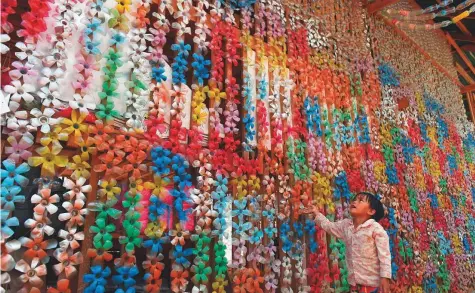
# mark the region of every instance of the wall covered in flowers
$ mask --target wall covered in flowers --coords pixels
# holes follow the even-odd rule
[[[359,0],[306,1],[252,0],[209,1],[203,0],[7,0],[2,2],[1,26],[2,52],[1,292],[241,292],[346,292],[349,287],[344,244],[316,227],[313,221],[298,215],[298,209],[314,203],[334,221],[346,217],[351,194],[365,190],[379,194],[388,214],[382,223],[390,237],[392,264],[392,292],[468,292],[475,287],[475,134],[473,125],[466,120],[458,87],[421,55],[412,42],[403,39],[378,16],[368,15]]]

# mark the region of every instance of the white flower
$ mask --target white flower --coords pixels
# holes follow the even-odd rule
[[[75,198],[80,199],[85,201],[86,197],[84,193],[89,193],[92,189],[91,185],[84,185],[86,181],[87,180],[83,177],[79,177],[74,183],[74,181],[70,179],[65,177],[63,185],[66,188],[70,190],[64,194],[64,198],[68,200],[71,200]]]
[[[9,76],[13,79],[20,79],[25,77],[23,76],[37,76],[37,71],[33,69],[34,65],[27,62],[23,63],[19,61],[12,62],[12,66],[16,69],[14,69],[9,72]]]
[[[42,104],[47,107],[51,106],[51,104],[54,108],[58,108],[61,104],[62,103],[58,100],[60,95],[58,91],[50,91],[48,87],[42,87],[39,93],[38,94],[42,100]]]
[[[20,80],[13,80],[10,85],[6,85],[4,89],[6,93],[12,94],[11,95],[11,100],[12,100],[19,103],[22,99],[26,102],[28,103],[33,102],[34,98],[30,93],[34,91],[35,87],[32,85],[26,83],[22,84]]]
[[[64,240],[59,243],[59,246],[64,249],[66,249],[71,246],[72,250],[77,249],[81,246],[80,245],[78,241],[82,241],[85,237],[84,232],[77,232],[77,227],[70,227],[69,231],[62,230],[62,229],[58,232],[58,236]]]
[[[45,86],[48,85],[49,89],[53,91],[54,91],[58,90],[59,86],[59,80],[63,78],[64,74],[64,72],[61,68],[57,68],[53,71],[50,67],[46,67],[42,69],[43,78],[42,76],[39,81],[39,82],[41,86]]]
[[[37,64],[41,55],[37,50],[36,52],[36,48],[35,44],[28,43],[26,44],[22,42],[17,42],[15,46],[20,50],[19,52],[15,52],[16,57],[21,60],[25,60],[26,59],[29,63],[33,64]]]
[[[8,34],[0,34],[0,52],[1,54],[5,54],[9,51],[9,47],[3,44],[11,40]]]
[[[133,110],[137,111],[145,108],[148,102],[139,95],[131,92],[132,91],[127,91],[126,94],[127,97],[126,104],[128,108],[130,107],[132,108],[130,112],[134,112]]]
[[[152,34],[148,34],[146,28],[134,28],[129,32],[130,36],[130,40],[131,42],[140,43],[144,45],[146,44],[146,41],[151,41],[153,40],[153,36]]]
[[[191,28],[186,26],[188,25],[182,22],[175,22],[173,23],[172,24],[172,28],[176,29],[177,31],[177,36],[180,37],[186,34],[191,34]]]
[[[89,102],[93,99],[87,95],[84,95],[84,97],[79,94],[74,94],[73,96],[74,100],[69,102],[69,104],[72,109],[79,109],[80,113],[88,114],[90,110],[94,110],[96,107],[95,103]]]
[[[161,13],[153,12],[152,15],[157,19],[153,25],[155,28],[160,29],[163,27],[167,27],[169,26],[169,22],[166,17],[165,14]],[[166,1],[161,1],[161,3],[165,2]]]
[[[31,125],[29,120],[20,119],[18,116],[11,119],[7,119],[7,128],[12,131],[8,134],[15,137],[18,139],[25,136],[33,140],[34,138],[31,132],[36,131],[36,127],[35,127]],[[25,112],[23,113],[27,115],[29,114],[25,111],[19,111],[14,113],[17,114],[20,112]]]
[[[138,113],[126,112],[124,115],[125,118],[129,120],[126,121],[126,126],[130,128],[137,129],[143,129],[144,127],[144,118]]]
[[[36,118],[31,118],[31,124],[36,127],[41,127],[40,131],[43,133],[49,133],[52,125],[57,125],[60,121],[60,119],[54,118],[52,117],[55,112],[52,108],[45,108],[43,112],[41,112],[41,110],[34,108],[36,109],[31,110],[31,114]]]
[[[135,62],[140,59],[147,59],[150,54],[151,53],[146,52],[147,47],[145,44],[133,43],[130,45],[129,58],[134,62]]]
[[[43,65],[46,67],[51,67],[55,66],[59,68],[63,66],[65,62],[66,58],[64,51],[60,49],[55,49],[53,50],[52,50],[51,54],[47,56],[43,59]],[[47,41],[51,42],[51,39]]]

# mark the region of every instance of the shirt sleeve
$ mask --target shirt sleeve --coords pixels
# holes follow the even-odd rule
[[[378,224],[373,234],[375,241],[378,254],[378,258],[380,263],[380,277],[385,278],[391,279],[392,273],[390,248],[388,235],[382,226]]]
[[[346,224],[346,220],[336,221],[338,222],[332,222],[326,218],[323,214],[319,213],[316,216],[315,220],[316,224],[320,227],[325,231],[340,239],[344,237],[345,228]]]

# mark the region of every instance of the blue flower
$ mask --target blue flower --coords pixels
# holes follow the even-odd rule
[[[162,175],[166,175],[170,173],[169,164],[170,166],[171,161],[170,157],[171,153],[170,151],[164,148],[159,146],[152,149],[151,153],[151,157],[154,164],[154,166],[152,166],[152,171],[158,175],[160,176]]]
[[[293,225],[296,233],[299,238],[302,238],[303,236],[303,228],[301,223],[299,222],[295,222]]]
[[[282,237],[283,246],[282,244],[282,249],[284,252],[288,252],[292,249],[293,245],[292,241],[289,238],[285,237],[283,239]]]
[[[102,21],[95,17],[91,20],[91,22],[87,24],[85,29],[83,30],[87,37],[88,35],[93,34],[94,37],[96,33],[103,32],[102,28],[101,27]]]
[[[99,42],[95,42],[90,40],[86,40],[85,45],[85,50],[87,54],[97,55],[101,53],[98,47],[100,43]]]
[[[163,247],[162,244],[166,243],[166,242],[168,238],[167,237],[164,237],[160,238],[156,238],[145,240],[143,243],[143,247],[146,248],[150,248],[152,253],[155,254],[163,251]]]
[[[232,222],[233,233],[236,235],[239,235],[242,239],[246,240],[250,237],[247,235],[247,231],[248,231],[252,228],[252,224],[251,222],[247,222],[239,221],[239,223]]]
[[[110,276],[111,272],[110,268],[106,266],[107,267],[103,268],[102,265],[93,265],[95,266],[91,266],[90,271],[91,269],[91,274],[85,274],[83,277],[83,281],[86,283],[91,283],[85,288],[85,292],[105,292],[105,286],[107,285],[107,281],[106,278]]]
[[[191,263],[190,262],[187,258],[193,254],[193,250],[191,248],[185,249],[180,245],[176,245],[175,248],[172,253],[172,256],[176,263],[185,267],[189,267]]]
[[[228,179],[221,174],[218,174],[215,179],[214,184],[216,187],[216,191],[221,191],[222,193],[226,193],[228,190],[227,186],[228,182]]]
[[[12,186],[10,187],[3,187],[1,191],[1,194],[0,203],[3,209],[11,211],[15,209],[15,203],[23,203],[25,200],[25,196],[17,194],[22,190],[19,186]]]
[[[235,206],[235,209],[232,210],[232,217],[233,217],[237,216],[239,220],[241,220],[245,217],[243,216],[250,216],[250,211],[246,208],[247,204],[247,200],[244,198],[240,199],[242,200],[234,200],[233,202]]]
[[[267,209],[263,211],[262,215],[268,219],[269,221],[273,221],[275,217],[275,209],[273,208],[269,209]]]
[[[284,236],[290,231],[290,226],[288,220],[284,222],[281,225],[280,229],[280,233],[283,237]]]
[[[5,169],[1,169],[1,173],[0,173],[2,181],[2,187],[12,187],[15,182],[21,186],[26,186],[29,180],[25,177],[20,175],[27,172],[31,169],[27,163],[23,163],[17,167],[15,166],[15,162],[8,159],[3,161],[3,164]]]
[[[194,70],[194,76],[198,81],[199,85],[203,85],[205,79],[209,78],[209,71],[208,67],[210,66],[211,62],[210,60],[205,60],[203,56],[195,53],[193,55],[195,61],[191,63]]]
[[[263,238],[263,232],[256,227],[254,227],[250,234],[251,234],[249,241],[250,243],[255,244],[260,243],[262,238]]]
[[[118,274],[113,276],[112,280],[115,285],[121,286],[123,285],[126,289],[131,287],[135,285],[137,283],[136,282],[134,278],[139,272],[138,268],[135,266],[121,266],[116,268],[116,270]]]
[[[9,227],[19,226],[19,222],[18,218],[14,217],[9,218],[9,211],[7,210],[2,210],[0,211],[1,219],[1,237],[3,238],[7,238],[11,237],[14,233],[14,231]]]
[[[165,211],[165,205],[157,196],[153,195],[150,198],[150,204],[148,208],[149,213],[148,218],[151,221],[156,221],[160,216],[164,215]]]
[[[109,45],[112,46],[116,46],[121,44],[125,42],[125,35],[123,33],[119,32],[115,32],[112,36],[110,40],[109,41]]]
[[[311,253],[315,253],[317,251],[318,247],[318,244],[312,237],[309,242],[310,242],[309,244],[309,248],[311,252]]]
[[[277,229],[273,226],[270,225],[265,228],[264,229],[265,234],[270,238],[274,238],[272,237],[277,233]]]
[[[158,83],[163,82],[161,81],[166,81],[167,78],[165,74],[165,70],[163,66],[159,66],[161,67],[156,67],[152,68],[152,78]]]
[[[304,228],[307,233],[312,236],[316,233],[315,222],[313,220],[307,219],[305,223],[305,227]]]

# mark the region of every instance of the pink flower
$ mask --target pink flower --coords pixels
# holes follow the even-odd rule
[[[7,128],[13,131],[8,134],[10,135],[19,138],[26,136],[31,139],[33,140],[34,138],[32,134],[30,133],[36,131],[37,128],[31,125],[29,120],[17,119],[10,119],[7,123]],[[19,111],[15,113],[23,112],[25,111]]]
[[[27,62],[24,65],[21,61],[16,61],[12,63],[12,66],[16,68],[16,69],[10,71],[9,74],[12,79],[17,80],[25,76],[37,76],[38,72],[32,68],[35,66]]]
[[[98,71],[99,69],[94,56],[92,55],[87,55],[85,56],[81,54],[77,54],[77,62],[74,66],[76,70],[80,73],[81,73],[87,77],[91,76],[94,71]]]
[[[82,226],[84,223],[84,217],[87,213],[87,208],[83,208],[85,203],[84,201],[80,199],[75,199],[74,204],[68,201],[63,202],[62,207],[68,212],[59,214],[58,219],[61,221],[66,221],[68,220],[67,226],[70,227],[77,225]]]
[[[18,139],[13,136],[9,136],[7,139],[11,146],[9,147],[5,147],[5,153],[10,155],[8,158],[16,162],[16,163],[20,163],[22,160],[26,160],[33,154],[27,149],[33,145],[33,140],[27,136],[22,136],[19,142],[16,140]]]
[[[77,80],[72,82],[72,85],[75,90],[79,90],[83,93],[87,90],[90,85],[90,81],[89,79],[85,79],[83,75],[78,75]]]
[[[70,247],[74,250],[79,248],[81,246],[80,245],[78,241],[80,241],[84,240],[84,232],[77,232],[77,227],[70,227],[72,228],[67,231],[61,229],[58,233],[58,236],[64,240],[59,243],[60,247],[66,250],[69,246]]]
[[[77,268],[73,267],[83,262],[83,257],[81,253],[82,252],[77,252],[73,255],[69,253],[63,249],[60,248],[55,250],[54,255],[55,257],[60,263],[54,265],[53,267],[57,275],[58,275],[64,271],[66,276],[68,279],[77,272]]]
[[[51,195],[51,189],[47,188],[45,188],[39,191],[40,195],[36,194],[31,197],[31,202],[35,204],[37,204],[34,209],[35,213],[39,215],[43,215],[46,211],[50,214],[55,214],[58,209],[58,207],[54,204],[59,202],[60,200],[59,196],[57,194],[53,195]]]
[[[91,185],[84,185],[86,181],[87,180],[83,177],[79,177],[75,182],[69,179],[70,178],[65,178],[64,181],[63,186],[68,189],[71,190],[64,194],[65,199],[70,200],[77,198],[82,200],[86,200],[86,197],[84,193],[89,193],[92,189]]]

